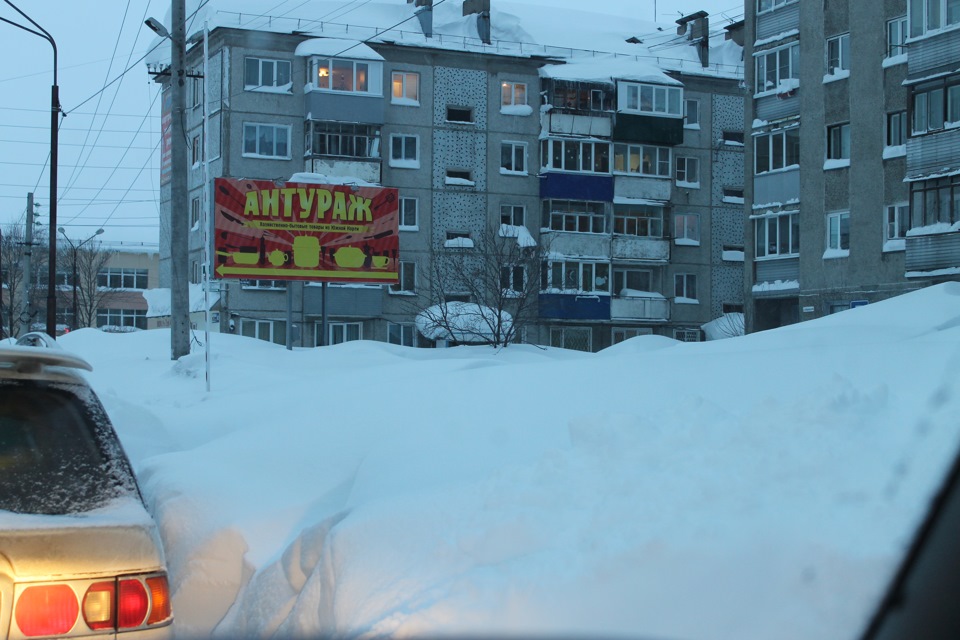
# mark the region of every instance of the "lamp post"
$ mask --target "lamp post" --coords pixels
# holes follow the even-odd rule
[[[48,273],[48,286],[46,331],[52,338],[56,338],[56,297],[54,287],[56,276],[56,238],[52,230],[57,228],[57,178],[58,156],[58,116],[61,111],[59,99],[58,77],[57,50],[55,41],[50,34],[9,0],[3,0],[11,7],[32,24],[37,30],[29,28],[9,20],[0,18],[0,20],[43,38],[51,44],[53,51],[53,82],[51,90],[51,131],[49,205],[49,227],[51,231],[49,240]]]
[[[72,250],[73,263],[72,268],[72,294],[73,316],[74,325],[79,325],[77,286],[77,268],[78,250],[85,244],[104,232],[104,229],[100,228],[91,236],[79,243],[75,245],[66,234],[64,227],[59,227],[58,232],[62,234],[70,246]]]

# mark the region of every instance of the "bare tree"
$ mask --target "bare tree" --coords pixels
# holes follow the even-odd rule
[[[63,272],[69,274],[66,280],[71,286],[60,287],[58,293],[58,305],[61,309],[73,311],[74,287],[76,294],[76,309],[72,324],[75,329],[95,326],[98,311],[105,299],[111,296],[115,290],[100,282],[100,273],[114,256],[115,252],[105,249],[99,241],[94,240],[77,248],[61,244],[58,262]]]
[[[3,289],[0,309],[2,313],[3,333],[10,338],[19,335],[22,322],[32,324],[43,316],[41,312],[45,306],[47,253],[42,250],[44,239],[35,237],[32,248],[26,245],[23,223],[7,225],[2,230],[2,244],[0,244],[0,266],[3,276]],[[32,257],[31,271],[33,275],[32,285],[29,289],[29,306],[27,302],[27,275],[24,270],[24,257],[29,250]]]
[[[477,237],[448,242],[443,251],[435,255],[429,270],[434,304],[419,313],[419,317],[447,339],[459,342],[478,342],[501,346],[516,342],[525,327],[535,320],[540,281],[539,272],[545,257],[544,247],[538,247],[525,228],[508,225],[487,226]],[[470,303],[448,302],[442,297],[454,292],[468,298]]]
[[[719,338],[725,338],[743,336],[745,333],[745,325],[743,313],[726,313],[712,321]]]

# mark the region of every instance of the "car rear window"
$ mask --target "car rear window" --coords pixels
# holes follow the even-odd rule
[[[96,508],[121,495],[138,494],[135,481],[111,426],[99,403],[87,388],[62,385],[12,382],[0,384],[0,509],[21,513],[40,514],[61,514],[78,513]]]

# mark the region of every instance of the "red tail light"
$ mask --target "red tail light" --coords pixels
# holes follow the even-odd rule
[[[137,578],[125,578],[118,581],[118,590],[117,629],[123,629],[137,627],[143,623],[149,610],[149,600],[147,592],[142,583]]]
[[[162,575],[145,579],[147,586],[150,591],[152,606],[151,612],[147,624],[150,625],[165,621],[171,617],[171,611],[168,581],[166,575]]]
[[[114,627],[113,610],[113,605],[115,590],[115,581],[97,583],[90,586],[83,598],[83,617],[88,627],[92,630],[108,629]]]
[[[79,614],[79,604],[73,591],[67,584],[28,587],[21,593],[16,605],[15,618],[21,632],[26,636],[45,636],[65,634],[73,628]]]

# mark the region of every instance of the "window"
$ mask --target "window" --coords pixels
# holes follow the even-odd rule
[[[203,149],[202,138],[199,134],[191,137],[191,164],[198,165],[203,159]]]
[[[548,87],[547,100],[557,108],[569,110],[602,112],[613,108],[615,104],[613,88],[597,83],[555,79]]]
[[[201,276],[200,261],[191,261],[191,272],[190,283],[196,284],[201,282]]]
[[[613,295],[618,296],[627,295],[630,291],[653,292],[652,281],[652,273],[650,270],[636,269],[617,269],[615,268],[613,272]]]
[[[759,14],[759,12],[768,11],[795,1],[796,0],[757,0],[757,10]]]
[[[606,217],[604,203],[600,202],[548,199],[543,201],[542,227],[549,230],[588,233],[606,233],[605,221]]]
[[[675,275],[675,297],[676,301],[697,301],[697,278],[696,274],[681,273]]]
[[[524,83],[519,83],[506,81],[501,84],[501,106],[518,106],[527,104],[527,85]]]
[[[550,332],[550,346],[556,348],[561,348],[588,352],[592,351],[592,333],[590,327],[551,327]]]
[[[724,144],[733,145],[744,145],[745,136],[743,131],[724,130],[722,133],[722,140]]]
[[[522,205],[511,205],[501,205],[500,210],[500,223],[515,226],[523,226],[525,223],[525,207]]]
[[[266,59],[247,57],[245,61],[244,74],[244,90],[259,90],[273,88],[285,88],[289,90],[292,85],[291,74],[291,61]]]
[[[884,241],[897,240],[905,238],[909,225],[909,203],[900,203],[898,204],[890,205],[886,207],[886,216],[884,232]]]
[[[331,156],[361,158],[378,158],[380,154],[380,128],[374,125],[327,121],[311,121],[307,123],[306,148],[306,154],[312,156]]]
[[[614,172],[620,172],[635,173],[649,176],[670,178],[671,173],[671,151],[669,147],[660,147],[649,145],[618,144],[614,144]]]
[[[699,214],[676,214],[674,218],[674,234],[675,244],[679,245],[696,246],[700,246],[700,219]]]
[[[831,160],[842,159],[850,159],[850,126],[848,122],[843,124],[827,126],[827,158]]]
[[[391,291],[396,292],[411,293],[416,291],[416,263],[407,261],[400,261],[398,272],[399,279],[398,283],[391,285]]]
[[[412,347],[416,346],[415,342],[416,336],[416,330],[415,325],[408,323],[396,323],[390,322],[388,325],[388,343]]]
[[[960,23],[960,0],[911,0],[908,4],[909,8],[910,36],[917,37],[929,31],[939,30],[943,27]]]
[[[598,89],[592,89],[590,92],[590,110],[595,111],[604,111],[606,108],[606,104],[604,92]]]
[[[146,310],[130,309],[119,309],[99,308],[97,311],[97,327],[111,326],[134,327],[141,329],[147,329]]]
[[[322,323],[316,323],[315,342],[318,346],[322,344],[333,345],[362,339],[362,322],[327,322],[327,341],[324,343],[319,339],[322,335]]]
[[[960,221],[960,174],[951,176],[921,181],[910,182],[911,202],[910,213],[911,217],[910,228],[916,228],[941,223],[953,224]]]
[[[778,49],[763,52],[755,56],[756,73],[755,78],[755,94],[768,92],[784,93],[797,88],[799,81],[799,43],[795,42]]]
[[[465,123],[472,123],[474,122],[472,109],[468,107],[461,107],[447,106],[446,111],[446,119],[448,122]]]
[[[832,213],[827,215],[827,250],[848,251],[850,247],[849,224],[849,212]]]
[[[199,69],[192,70],[188,80],[188,94],[189,106],[194,107],[201,106],[203,102],[204,88],[203,78],[198,76],[202,73]]]
[[[800,250],[799,243],[799,212],[790,212],[782,214],[755,219],[755,254],[757,258],[792,256],[799,255]]]
[[[724,302],[726,303],[722,303],[722,314],[737,313],[744,313],[744,305],[741,303],[728,303]]]
[[[447,184],[463,186],[474,186],[475,184],[473,180],[471,171],[464,169],[457,169],[451,168],[446,170],[445,175],[445,183]]]
[[[624,83],[618,88],[619,108],[624,111],[629,111],[681,118],[683,105],[682,94],[682,89],[678,87],[670,87],[659,85]]]
[[[610,267],[608,263],[591,262],[574,260],[561,260],[548,263],[543,271],[541,285],[543,289],[557,289],[570,292],[591,292],[608,293],[610,284],[609,277]]]
[[[291,127],[283,125],[244,123],[244,142],[243,155],[256,157],[290,159],[290,139]]]
[[[850,35],[847,33],[827,39],[827,74],[834,74],[838,71],[849,71],[850,67],[850,56],[849,45]]]
[[[699,129],[700,118],[699,107],[699,100],[695,99],[684,99],[684,127]]]
[[[676,181],[678,186],[693,187],[699,187],[699,159],[691,157],[676,157]]]
[[[391,102],[397,104],[415,106],[419,106],[419,74],[414,72],[392,72],[392,91]]]
[[[780,130],[754,136],[754,146],[755,174],[795,167],[799,167],[800,136],[798,127]]]
[[[312,58],[309,63],[309,77],[317,89],[331,91],[380,95],[381,89],[382,68],[380,62],[368,61],[359,61],[323,58]]]
[[[505,265],[500,267],[500,285],[501,289],[507,291],[522,292],[525,288],[525,268],[520,265],[515,265],[509,266]]]
[[[240,284],[243,289],[260,289],[267,290],[286,289],[286,281],[282,280],[248,279],[241,279]]]
[[[612,330],[612,344],[618,344],[631,338],[643,335],[652,335],[652,329],[639,327],[614,327]]]
[[[744,191],[743,187],[723,187],[723,197],[725,202],[732,200],[742,200],[744,197]]]
[[[414,197],[401,197],[399,200],[399,226],[401,229],[414,230],[418,229],[418,199]]]
[[[674,330],[674,339],[683,342],[701,342],[701,330],[689,328],[678,328]]]
[[[120,268],[107,268],[100,271],[97,278],[97,286],[100,287],[114,289],[147,289],[148,283],[148,269]]]
[[[196,197],[191,199],[191,207],[190,222],[191,228],[199,228],[201,208],[201,197]]]
[[[900,146],[906,144],[907,132],[907,122],[906,111],[897,111],[899,112],[888,113],[886,120],[886,146]]]
[[[419,168],[419,139],[417,135],[395,134],[391,134],[390,165],[394,167],[405,168]]]
[[[268,341],[277,344],[286,344],[286,325],[285,321],[261,320],[242,318],[240,321],[240,334],[243,336]]]
[[[514,142],[503,142],[501,145],[501,167],[504,171],[512,173],[526,173],[526,143]]]
[[[905,43],[908,36],[907,23],[907,17],[903,16],[894,19],[887,22],[887,57],[893,57],[907,54],[907,48]]]
[[[910,95],[909,104],[912,110],[911,125],[911,132],[915,135],[951,127],[960,126],[960,75],[954,75],[948,77],[916,85],[910,88]]]
[[[619,234],[655,238],[661,238],[663,234],[663,207],[644,205],[630,205],[614,204],[614,219],[613,234]]]
[[[609,144],[604,142],[596,142],[577,140],[546,139],[542,141],[541,161],[544,168],[548,169],[581,172],[610,173],[609,158]]]

